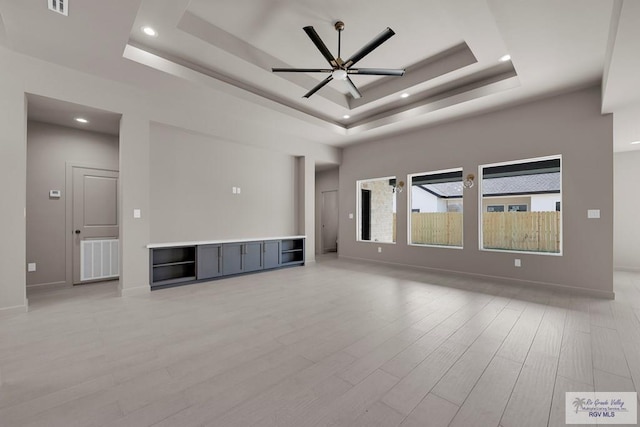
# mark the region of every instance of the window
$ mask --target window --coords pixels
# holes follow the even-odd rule
[[[396,189],[400,187],[396,185],[396,177],[386,177],[384,178],[379,178],[357,181],[358,218],[357,237],[357,241],[367,241],[393,243],[396,241]]]
[[[432,172],[421,173],[409,175],[410,187],[410,192],[409,243],[413,245],[456,247],[462,247],[463,210],[463,190],[462,179],[463,172],[461,168]]]
[[[561,198],[561,156],[531,159],[505,163],[485,165],[480,167],[481,177],[481,249],[488,250],[527,252],[549,254],[561,254],[561,214],[560,210]]]

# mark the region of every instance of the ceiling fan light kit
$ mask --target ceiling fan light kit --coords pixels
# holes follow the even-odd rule
[[[338,33],[338,56],[334,57],[312,26],[307,26],[302,28],[317,48],[327,61],[331,67],[326,69],[312,68],[272,68],[272,72],[297,72],[310,73],[315,72],[331,74],[305,94],[303,97],[308,98],[319,90],[333,80],[339,80],[343,81],[353,98],[358,99],[363,97],[351,79],[349,75],[359,75],[401,76],[405,73],[405,69],[365,68],[352,68],[355,64],[370,53],[395,34],[392,29],[387,28],[345,61],[341,57],[341,32],[345,29],[345,25],[343,21],[338,21],[333,25]]]

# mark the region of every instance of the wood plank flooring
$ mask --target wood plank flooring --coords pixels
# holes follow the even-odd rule
[[[30,312],[0,319],[0,427],[42,426],[165,426],[292,426],[458,426],[507,427],[564,425],[564,391],[636,391],[640,383],[640,273],[616,272],[614,277],[617,299],[613,301],[469,278],[340,259],[324,255],[313,265],[152,292],[144,297],[117,298],[115,282],[58,290],[29,292]]]

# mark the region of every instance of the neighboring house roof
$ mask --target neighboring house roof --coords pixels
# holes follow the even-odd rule
[[[554,172],[548,173],[522,175],[484,179],[482,185],[483,195],[488,196],[494,195],[513,194],[551,193],[556,193],[560,192],[560,172]]]
[[[492,196],[516,194],[527,194],[556,193],[560,192],[560,172],[533,174],[484,179],[482,183],[483,196]],[[457,198],[462,197],[462,182],[446,182],[444,183],[424,184],[419,187],[439,197],[448,198]]]

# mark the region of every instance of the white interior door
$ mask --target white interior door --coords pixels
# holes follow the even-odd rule
[[[73,284],[81,283],[81,244],[83,240],[96,239],[118,239],[119,230],[118,217],[118,172],[114,171],[77,167],[73,167],[73,199],[72,203],[73,243]]]
[[[322,207],[321,212],[322,234],[322,245],[321,249],[322,253],[333,252],[337,252],[338,222],[338,194],[337,190],[322,192]]]

